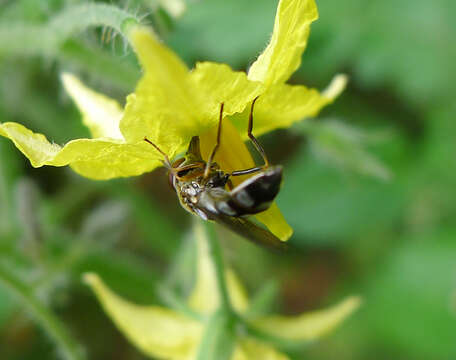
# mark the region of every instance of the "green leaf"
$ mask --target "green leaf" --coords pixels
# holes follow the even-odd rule
[[[455,255],[456,251],[456,229],[451,229],[406,236],[402,238],[396,247],[390,249],[389,254],[375,270],[373,276],[365,277],[365,306],[359,318],[364,321],[364,331],[387,351],[401,351],[403,358],[444,360],[456,357],[455,337],[456,331],[456,315],[451,305],[454,300],[456,265]]]
[[[300,76],[316,75],[321,79],[326,79],[337,69],[351,67],[354,72],[354,81],[368,88],[387,86],[404,99],[420,107],[426,104],[431,104],[435,101],[450,101],[456,89],[455,74],[447,72],[456,61],[456,48],[449,45],[448,41],[456,36],[456,29],[452,16],[456,11],[456,3],[451,0],[438,0],[431,2],[423,0],[387,0],[366,3],[362,0],[346,0],[343,6],[335,6],[333,1],[323,1],[319,3],[320,20],[313,25],[309,51],[303,58]]]
[[[386,136],[376,133],[370,133],[361,129],[361,128],[346,124],[337,120],[328,120],[326,121],[309,121],[298,124],[297,129],[309,135],[311,150],[316,156],[324,161],[334,165],[343,169],[365,175],[373,176],[382,180],[390,180],[392,175],[389,169],[379,160],[373,155],[368,152],[366,148],[369,143],[377,142]]]
[[[288,168],[285,176],[284,185],[278,198],[278,203],[283,205],[285,216],[295,230],[295,236],[292,241],[317,244],[334,243],[360,235],[370,231],[378,231],[392,225],[401,215],[407,200],[402,183],[397,181],[386,183],[358,176],[345,177],[337,170],[331,169],[313,159],[309,158],[305,148],[298,154],[295,161]]]

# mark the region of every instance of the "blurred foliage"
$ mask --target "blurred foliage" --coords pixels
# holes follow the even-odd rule
[[[236,267],[259,303],[291,313],[319,307],[344,294],[358,293],[365,298],[364,308],[332,336],[305,349],[305,359],[422,359],[447,360],[456,358],[456,166],[456,107],[453,99],[456,94],[455,2],[450,0],[376,0],[368,2],[360,0],[319,0],[320,19],[313,25],[308,48],[301,67],[291,81],[324,88],[336,72],[347,72],[352,80],[346,92],[318,118],[261,138],[274,162],[285,163],[285,180],[278,202],[295,231],[292,251],[285,255],[270,254],[222,231],[228,260]],[[117,292],[138,303],[173,302],[165,288],[184,294],[191,288],[193,249],[185,239],[190,220],[168,188],[163,169],[135,179],[100,182],[87,181],[63,168],[33,168],[6,139],[0,138],[0,352],[2,359],[54,359],[59,355],[39,321],[40,309],[62,325],[92,359],[141,359],[145,358],[123,339],[80,281],[81,272],[95,271]],[[86,4],[77,0],[0,0],[0,122],[17,121],[59,143],[88,134],[76,110],[61,89],[58,76],[62,70],[74,72],[93,87],[124,102],[140,74],[135,58],[116,33],[99,27],[62,34],[58,43],[49,44],[29,30],[46,28],[70,7]],[[164,1],[138,0],[130,1],[108,1],[152,24],[165,41],[191,65],[198,60],[225,61],[237,69],[245,69],[267,43],[267,34],[271,33],[276,0],[213,0],[189,1],[183,14],[177,18]],[[34,308],[24,297],[33,298]]]

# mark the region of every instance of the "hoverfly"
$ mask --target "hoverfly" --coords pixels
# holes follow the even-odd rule
[[[248,215],[253,215],[268,209],[279,192],[282,179],[282,166],[270,166],[264,150],[252,133],[253,125],[253,108],[258,97],[253,100],[250,111],[248,126],[248,135],[256,149],[262,156],[265,165],[225,173],[213,159],[220,145],[224,103],[221,104],[218,125],[216,143],[207,161],[202,158],[198,135],[192,138],[185,156],[176,160],[172,163],[166,154],[156,145],[147,138],[143,138],[164,156],[163,164],[168,168],[170,183],[175,190],[183,208],[189,212],[205,220],[211,220],[223,224],[238,234],[254,242],[276,248],[281,248],[285,247],[284,243],[270,232],[248,219]],[[256,174],[234,187],[230,178],[249,174]]]

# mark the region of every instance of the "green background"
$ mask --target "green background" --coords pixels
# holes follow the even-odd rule
[[[273,162],[285,166],[285,180],[277,202],[295,231],[290,252],[279,256],[222,232],[225,255],[254,296],[265,282],[275,296],[270,308],[283,313],[293,314],[326,306],[354,293],[363,296],[363,307],[332,334],[290,357],[294,359],[331,360],[336,359],[445,360],[456,359],[456,45],[456,2],[449,0],[318,0],[320,18],[312,27],[309,43],[300,68],[289,81],[323,89],[336,73],[346,73],[351,78],[347,89],[335,103],[324,110],[317,119],[308,119],[288,130],[281,130],[260,138]],[[145,359],[114,327],[80,279],[83,272],[96,271],[120,294],[139,303],[163,303],[158,290],[164,283],[185,294],[191,286],[192,250],[187,240],[192,218],[179,207],[175,194],[169,189],[163,168],[137,178],[100,182],[83,179],[66,168],[33,168],[8,140],[0,137],[0,265],[22,279],[32,293],[59,317],[92,359]],[[135,57],[120,37],[100,28],[78,33],[64,41],[57,50],[45,41],[29,43],[30,26],[44,26],[61,11],[83,2],[72,0],[0,0],[0,122],[16,121],[44,134],[56,144],[88,135],[73,104],[63,90],[58,77],[61,71],[72,71],[92,87],[124,102],[125,96],[133,90],[140,73]],[[144,18],[190,66],[201,60],[223,61],[238,70],[245,70],[266,45],[271,34],[277,0],[214,0],[188,1],[186,13],[175,19],[155,0],[108,1]],[[2,360],[56,359],[59,353],[23,303],[0,281],[0,354]],[[25,31],[11,31],[13,23]]]

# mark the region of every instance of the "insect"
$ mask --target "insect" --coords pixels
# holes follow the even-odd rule
[[[164,156],[163,164],[168,168],[170,182],[175,190],[183,208],[205,220],[212,220],[224,225],[245,238],[260,244],[276,248],[284,248],[284,243],[270,232],[251,221],[248,216],[264,211],[268,208],[279,192],[282,179],[282,167],[270,165],[264,150],[252,133],[253,125],[253,108],[258,97],[253,100],[250,111],[248,126],[248,135],[256,149],[262,156],[265,165],[225,173],[214,160],[215,155],[220,145],[221,140],[224,103],[221,104],[219,118],[216,143],[206,162],[202,157],[198,135],[192,138],[185,156],[176,160],[172,163],[166,154],[156,145],[147,138],[143,139],[150,144]],[[235,187],[234,188],[230,178],[248,174],[255,174]]]

